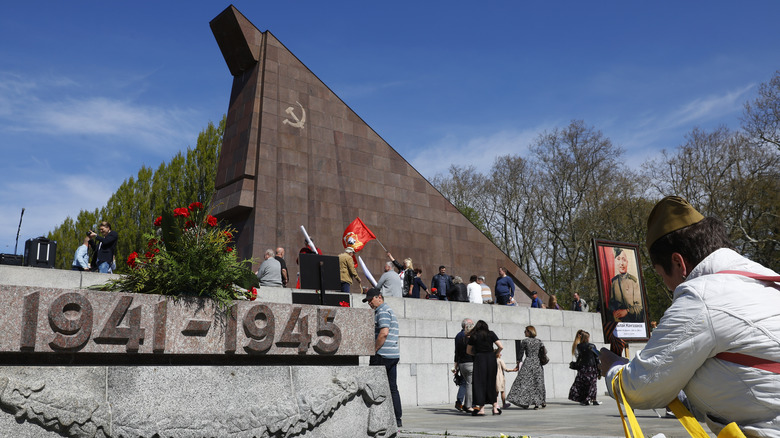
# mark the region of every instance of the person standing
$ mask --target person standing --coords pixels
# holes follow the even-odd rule
[[[260,286],[278,287],[282,287],[282,282],[281,265],[274,257],[275,253],[274,250],[269,248],[264,252],[264,261],[260,266],[257,272],[257,276]]]
[[[386,254],[392,263],[394,267],[398,270],[399,276],[402,280],[402,296],[406,297],[410,296],[414,278],[415,276],[413,262],[411,258],[406,258],[403,265],[396,260],[388,250]]]
[[[368,359],[371,366],[384,366],[386,370],[397,426],[402,428],[402,410],[399,392],[397,386],[397,365],[400,359],[399,330],[398,322],[393,310],[384,302],[384,298],[379,289],[373,288],[367,291],[362,301],[374,309],[375,333],[375,354]]]
[[[469,300],[467,287],[459,276],[455,276],[453,279],[452,285],[447,292],[447,298],[449,301],[462,302],[468,302]]]
[[[529,325],[525,329],[524,333],[526,337],[522,340],[516,353],[517,361],[517,368],[519,368],[519,373],[513,384],[507,397],[508,401],[517,405],[527,410],[531,404],[535,405],[534,409],[542,408],[546,407],[546,391],[544,381],[544,374],[542,366],[539,359],[539,351],[543,344],[540,340],[536,338],[537,334],[534,326]],[[522,361],[522,368],[520,365]]]
[[[285,251],[283,247],[277,247],[276,250],[275,259],[280,262],[281,267],[282,279],[282,286],[285,287],[287,286],[289,278],[286,263],[284,259]]]
[[[463,378],[462,384],[459,387],[456,400],[455,408],[470,413],[473,411],[472,406],[472,382],[474,357],[466,353],[469,334],[473,330],[475,323],[469,318],[464,318],[461,323],[462,329],[455,337],[454,342],[455,351],[454,360],[454,372],[460,372]]]
[[[492,403],[493,409],[493,415],[500,415],[502,411],[498,406],[496,386],[497,368],[497,359],[503,349],[502,344],[495,333],[489,330],[488,324],[480,319],[475,325],[468,342],[467,353],[474,356],[474,368],[472,390],[473,401],[474,405],[472,415],[485,416],[484,407],[487,403]],[[497,349],[493,349],[494,343]]]
[[[514,297],[515,289],[515,285],[512,279],[508,276],[504,267],[499,267],[499,276],[496,281],[495,289],[496,299],[496,303],[500,305],[509,305]]]
[[[646,243],[653,266],[667,288],[673,291],[673,299],[642,351],[629,361],[605,349],[601,349],[601,373],[607,377],[607,387],[613,397],[610,384],[622,369],[623,395],[636,410],[664,407],[683,390],[697,418],[703,419],[715,435],[734,421],[745,435],[751,437],[780,436],[780,312],[780,293],[777,289],[778,273],[739,254],[733,247],[724,224],[716,218],[703,216],[684,199],[670,195],[658,202],[648,217]]]
[[[557,301],[557,297],[554,295],[550,295],[549,298],[547,307],[548,309],[561,310],[561,308]]]
[[[482,303],[482,289],[478,282],[478,278],[475,274],[470,277],[470,283],[467,285],[468,301],[472,303]]]
[[[393,265],[391,261],[387,261],[384,266],[384,272],[378,281],[375,287],[376,288],[381,290],[383,297],[402,297],[402,282],[399,276],[393,270]]]
[[[588,311],[588,307],[587,302],[583,299],[580,298],[579,294],[575,292],[574,294],[574,298],[572,302],[571,310],[574,311],[579,311],[586,312]]]
[[[597,380],[599,376],[598,361],[598,351],[595,345],[590,342],[590,334],[586,331],[580,330],[575,338],[576,346],[576,362],[577,374],[573,383],[570,389],[568,399],[579,403],[584,406],[602,404],[597,399]]]
[[[89,271],[90,267],[88,251],[90,240],[89,234],[83,238],[83,244],[78,247],[75,252],[71,270],[78,271]]]
[[[91,239],[89,243],[94,252],[95,264],[100,273],[109,273],[114,259],[118,237],[118,233],[112,230],[109,222],[103,220],[98,227],[101,236],[90,229],[89,234]]]
[[[354,279],[357,279],[358,283],[361,283],[354,265],[353,255],[355,250],[351,247],[346,247],[342,253],[338,255],[339,261],[341,287],[341,291],[349,293]]]
[[[531,307],[534,308],[543,308],[542,301],[538,296],[538,292],[533,290],[532,295],[532,300]]]
[[[490,290],[489,286],[485,283],[486,279],[484,276],[479,276],[477,281],[481,288],[482,292],[482,304],[491,304],[494,302],[491,289]]]
[[[421,277],[422,271],[420,268],[415,268],[414,273],[415,271],[415,276],[413,280],[413,283],[411,297],[414,298],[420,298],[420,289],[426,291],[427,296],[428,289],[424,284]]]
[[[447,301],[447,292],[452,285],[452,277],[446,273],[446,267],[442,265],[443,266],[439,266],[439,273],[433,276],[431,282],[431,292],[436,292],[439,300]]]

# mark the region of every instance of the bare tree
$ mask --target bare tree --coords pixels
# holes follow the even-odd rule
[[[773,78],[767,83],[762,83],[758,89],[758,97],[752,102],[745,103],[742,121],[742,127],[749,136],[755,141],[772,144],[780,150],[780,70],[775,72]]]
[[[664,151],[661,158],[647,163],[645,168],[659,197],[674,194],[685,197],[704,214],[718,217],[724,222],[737,249],[747,256],[768,266],[777,267],[780,262],[780,242],[777,237],[780,220],[780,152],[770,144],[751,141],[743,134],[732,132],[723,126],[709,132],[696,128],[686,136],[687,141],[671,153]]]

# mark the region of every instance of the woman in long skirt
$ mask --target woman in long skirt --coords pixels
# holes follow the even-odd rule
[[[597,380],[599,376],[598,363],[598,353],[595,345],[589,342],[589,333],[585,331],[578,332],[579,338],[579,342],[576,346],[577,360],[577,374],[574,382],[570,390],[568,398],[585,406],[589,404],[598,405],[602,404],[597,399]]]
[[[498,406],[496,386],[497,366],[497,357],[504,348],[495,333],[489,330],[487,323],[483,320],[479,320],[472,331],[467,348],[467,353],[474,356],[474,365],[472,383],[473,410],[472,415],[485,416],[484,407],[488,402],[493,404],[493,415],[500,415],[502,411]],[[494,343],[498,349],[493,349]]]
[[[534,326],[526,326],[525,333],[526,338],[521,341],[519,349],[516,354],[518,367],[522,361],[522,366],[517,376],[507,397],[508,401],[521,407],[527,410],[532,403],[535,409],[546,407],[546,393],[544,381],[544,372],[539,360],[539,351],[543,343],[536,336],[536,331]],[[522,360],[525,355],[525,361]]]

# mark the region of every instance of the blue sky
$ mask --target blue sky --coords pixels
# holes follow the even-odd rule
[[[454,164],[472,164],[487,172],[497,154],[523,154],[538,134],[580,119],[600,130],[624,150],[627,166],[634,167],[679,144],[694,126],[710,129],[721,124],[737,130],[744,102],[755,97],[757,84],[768,81],[780,66],[780,1],[697,1],[675,2],[582,1],[518,1],[272,2],[234,1],[234,5],[261,30],[269,30],[392,146],[429,179]],[[0,253],[13,253],[21,208],[26,208],[19,241],[47,233],[69,216],[102,206],[119,185],[145,165],[154,167],[195,143],[197,133],[226,112],[232,79],[207,23],[230,4],[195,0],[186,2],[16,1],[3,6],[0,28]]]

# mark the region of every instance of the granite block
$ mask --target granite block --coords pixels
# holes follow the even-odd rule
[[[211,300],[191,297],[174,298],[166,296],[85,290],[54,289],[0,285],[0,307],[5,310],[0,315],[0,352],[50,353],[168,354],[173,355],[188,354],[211,355],[239,354],[286,355],[339,355],[354,356],[374,354],[373,313],[366,309],[238,301],[233,304],[235,318],[228,318],[226,310],[218,309]]]
[[[256,437],[265,436],[297,436],[301,434],[320,438],[338,436],[351,437],[396,436],[397,430],[385,373],[377,373],[369,367],[263,367],[133,366],[129,367],[0,367],[0,398],[4,408],[0,413],[0,436],[139,437],[161,436],[179,438],[214,436]]]
[[[506,323],[511,324],[518,324],[523,326],[531,325],[530,321],[529,312],[530,309],[526,307],[495,305],[491,305],[493,316],[493,323],[496,324]]]
[[[564,311],[549,309],[537,309],[533,308],[529,309],[530,325],[539,326],[563,326],[563,317]]]
[[[568,327],[577,327],[577,329],[584,327],[591,327],[594,325],[594,321],[601,327],[601,321],[600,314],[593,312],[562,311],[561,311],[563,318],[563,322],[561,325]],[[590,335],[593,335],[592,331]]]
[[[448,334],[448,321],[435,320],[417,319],[415,320],[416,332],[420,337],[445,338]]]
[[[489,324],[493,321],[493,316],[492,305],[488,305],[472,303],[450,302],[451,308],[452,320],[456,321],[460,321],[464,318],[469,318],[476,322],[480,320],[483,320]]]
[[[454,386],[451,378],[452,374],[450,370],[452,364],[417,364],[417,376],[418,382],[425,382],[421,385],[418,385],[417,395],[418,405],[429,405],[449,403],[449,385]]]
[[[413,338],[401,338],[400,343],[400,363],[408,363],[427,364],[432,363],[432,359],[431,338],[423,337],[417,337]]]
[[[413,406],[418,406],[418,386],[423,384],[423,382],[418,383],[417,368],[417,364],[411,363],[399,363],[396,368],[397,374],[397,385],[402,407]]]
[[[449,303],[437,300],[428,300],[418,299],[420,300],[406,299],[406,309],[405,317],[411,319],[418,319],[439,320],[448,321],[452,319]]]
[[[454,339],[440,338],[431,338],[431,363],[453,363],[454,357]]]

